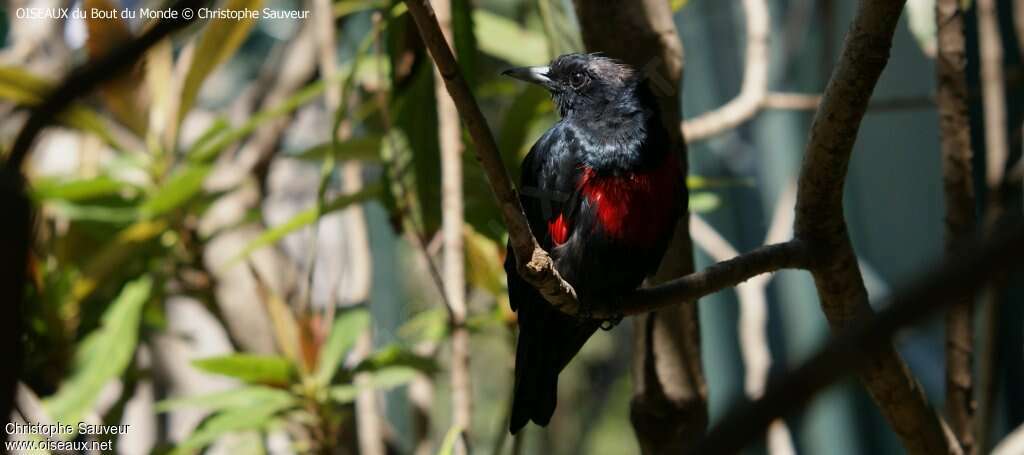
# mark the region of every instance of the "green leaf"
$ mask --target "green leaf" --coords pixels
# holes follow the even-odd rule
[[[408,194],[394,193],[408,214],[413,227],[422,235],[429,236],[439,228],[441,223],[440,192],[440,152],[434,79],[434,70],[425,65],[418,68],[399,93],[395,93],[394,127],[383,142],[382,155],[388,163],[393,183],[401,185]]]
[[[472,17],[475,27],[475,34],[479,41],[479,49],[484,53],[518,66],[544,65],[549,59],[547,44],[543,34],[523,28],[513,20],[479,8],[473,11]]]
[[[67,180],[60,178],[42,178],[32,182],[32,196],[38,201],[44,201],[54,199],[58,199],[72,202],[117,194],[125,187],[131,187],[129,183],[116,180],[108,176],[99,176],[91,178]]]
[[[91,408],[105,385],[122,374],[131,362],[137,345],[139,326],[143,306],[149,299],[153,286],[151,278],[143,277],[125,285],[120,293],[103,314],[99,328],[88,335],[81,343],[74,357],[71,375],[45,403],[52,416],[62,422],[78,422]]]
[[[441,341],[449,332],[450,327],[447,312],[440,308],[435,307],[421,312],[415,315],[399,328],[398,332],[403,341],[410,343],[416,343],[426,341]]]
[[[298,401],[293,399],[286,401],[271,401],[240,408],[233,408],[219,413],[207,419],[184,441],[175,448],[171,453],[180,454],[203,448],[222,436],[230,433],[263,429],[272,424],[276,415],[297,405]]]
[[[683,8],[688,4],[688,0],[670,0],[670,5],[673,12],[677,12]]]
[[[325,84],[323,80],[318,80],[301,89],[280,104],[262,111],[251,117],[239,127],[232,129],[225,127],[226,123],[215,123],[191,148],[187,155],[192,162],[207,162],[213,160],[222,151],[233,143],[247,136],[265,123],[269,121],[291,113],[300,107],[317,98],[325,90]]]
[[[211,19],[202,34],[198,39],[193,56],[191,65],[188,70],[182,88],[178,119],[179,123],[190,110],[206,77],[213,72],[216,67],[227,60],[241,45],[255,23],[254,18],[247,18],[243,19],[217,18]],[[262,0],[228,0],[220,9],[233,11],[250,10],[259,10]]]
[[[385,0],[342,0],[334,2],[333,11],[336,18],[339,18],[348,15],[369,10],[387,7],[388,2]]]
[[[315,377],[318,382],[325,385],[330,383],[347,352],[355,343],[358,338],[370,325],[370,317],[369,312],[361,308],[340,312],[336,316],[326,342],[320,351]]]
[[[267,246],[274,244],[287,235],[303,227],[311,224],[323,216],[334,211],[344,208],[352,204],[366,201],[380,196],[382,189],[380,183],[368,185],[357,193],[340,196],[328,202],[321,211],[317,206],[307,209],[294,216],[289,220],[264,232],[259,236],[248,243],[240,252],[227,262],[224,266],[229,266],[246,257],[253,252]]]
[[[467,83],[471,88],[475,87],[478,73],[477,69],[478,53],[479,46],[474,31],[474,25],[472,15],[474,9],[472,0],[451,0],[450,4],[451,16],[451,25],[455,54]]]
[[[165,231],[167,227],[166,222],[160,220],[156,221],[139,221],[119,231],[113,240],[106,245],[90,259],[82,269],[82,275],[76,279],[72,286],[71,297],[72,302],[80,302],[89,296],[105,279],[116,271],[125,262],[136,255],[139,249],[147,245],[158,235]]]
[[[166,213],[179,207],[190,200],[201,191],[203,182],[206,177],[212,169],[212,166],[204,165],[189,164],[178,170],[151,196],[139,208],[140,215],[146,219],[151,219]]]
[[[704,213],[712,211],[718,207],[721,203],[720,199],[716,194],[708,192],[696,192],[690,194],[689,201],[689,210],[694,213]]]
[[[543,34],[523,28],[515,21],[483,9],[475,9],[472,14],[472,20],[475,30],[475,35],[478,39],[480,51],[515,65],[526,66],[543,64],[549,60],[547,44]],[[515,43],[514,47],[508,44]]]
[[[464,248],[466,260],[466,273],[469,283],[499,298],[506,294],[505,274],[500,256],[504,246],[477,232],[467,224],[464,229]]]
[[[346,384],[331,387],[328,393],[331,399],[339,404],[346,404],[354,401],[358,394],[364,390],[383,389],[387,390],[404,385],[411,381],[421,373],[418,369],[405,366],[393,366],[361,375],[360,384]]]
[[[339,161],[352,160],[356,160],[378,162],[382,160],[380,154],[381,140],[381,136],[369,136],[356,139],[351,139],[343,142],[339,142],[334,149],[334,158]],[[332,145],[329,141],[315,146],[305,150],[292,156],[300,159],[312,161],[322,161],[331,153]]]
[[[369,371],[374,372],[396,367],[411,368],[425,374],[433,374],[439,369],[434,359],[416,354],[397,345],[390,345],[373,353],[357,365],[354,372],[364,372]]]
[[[163,400],[157,403],[155,408],[156,412],[165,412],[185,408],[196,408],[214,411],[235,408],[247,407],[269,402],[290,402],[295,399],[288,391],[263,386],[253,385],[224,391],[201,395]]]
[[[250,383],[280,385],[290,383],[295,377],[295,369],[293,363],[284,357],[246,354],[234,354],[230,355],[199,359],[192,362],[193,366],[206,372],[232,377]]]
[[[438,455],[450,455],[454,454],[455,446],[463,430],[460,426],[457,425],[450,428],[447,432],[438,451]]]
[[[80,221],[89,221],[116,224],[126,224],[134,221],[138,219],[138,210],[134,207],[116,207],[100,205],[88,205],[72,203],[66,201],[58,200],[49,203],[49,207],[57,214],[71,220]]]

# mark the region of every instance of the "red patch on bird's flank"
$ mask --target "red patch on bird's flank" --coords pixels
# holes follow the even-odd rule
[[[548,230],[551,238],[555,245],[560,245],[566,242],[568,235],[568,227],[564,217],[561,213],[555,220],[549,221],[548,226]]]
[[[673,207],[681,189],[681,179],[675,157],[667,153],[667,161],[662,165],[643,173],[630,173],[619,176],[598,176],[593,169],[585,168],[579,182],[579,186],[584,196],[597,208],[598,222],[607,236],[642,246],[649,246],[662,236],[666,225],[667,217],[676,216]]]

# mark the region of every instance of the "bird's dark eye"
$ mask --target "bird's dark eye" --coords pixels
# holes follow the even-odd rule
[[[572,87],[577,89],[581,87],[586,83],[588,79],[586,74],[582,72],[574,72],[570,77],[570,83]]]

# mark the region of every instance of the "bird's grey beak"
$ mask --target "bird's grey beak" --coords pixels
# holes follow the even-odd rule
[[[552,80],[549,78],[548,73],[550,68],[547,66],[537,66],[533,67],[527,67],[513,68],[502,72],[502,75],[508,76],[513,78],[532,83],[541,85],[545,87],[551,88]]]

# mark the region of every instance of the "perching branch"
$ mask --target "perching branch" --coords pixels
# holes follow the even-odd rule
[[[843,333],[873,314],[847,229],[843,213],[843,186],[857,134],[874,88],[887,62],[893,38],[904,4],[902,0],[861,0],[838,63],[822,97],[822,103],[815,116],[799,179],[794,230],[796,238],[804,240],[816,256],[810,269],[827,319],[834,332]],[[887,343],[860,373],[861,380],[907,450],[912,454],[960,453],[959,446],[929,406],[920,386],[892,345]]]
[[[944,191],[946,210],[946,253],[951,253],[975,231],[975,206],[971,158],[970,127],[968,115],[966,73],[966,45],[964,35],[963,13],[959,0],[939,0],[936,5],[937,47],[936,64],[937,86],[937,104],[939,112]],[[946,412],[951,428],[966,454],[977,453],[973,435],[975,404],[973,393],[973,299],[969,298],[951,305],[946,317]]]
[[[561,279],[549,255],[541,248],[532,234],[508,174],[502,162],[493,136],[475,100],[441,31],[432,8],[427,0],[406,0],[406,4],[435,63],[450,95],[474,144],[474,149],[500,206],[503,219],[508,230],[513,252],[518,262],[520,274],[557,308],[570,315],[580,315],[581,309],[572,286]],[[771,272],[784,268],[798,268],[806,265],[806,254],[801,242],[793,241],[763,248],[652,288],[638,290],[622,299],[614,308],[595,308],[589,313],[592,317],[601,318],[640,314],[690,301],[743,281],[758,274]]]
[[[1020,258],[1024,255],[1024,225],[1018,222],[1001,231],[986,241],[963,248],[964,254],[946,258],[940,267],[925,275],[914,284],[895,294],[877,315],[856,321],[835,337],[821,350],[809,360],[773,384],[762,398],[752,403],[739,405],[726,415],[690,453],[711,454],[725,454],[736,453],[756,439],[773,420],[792,414],[803,407],[825,387],[854,372],[872,369],[877,358],[891,348],[892,339],[897,331],[944,309],[946,305],[968,298],[986,283],[991,275],[1021,264]],[[955,450],[929,453],[960,453],[957,447],[950,447]],[[938,416],[931,413],[929,420],[936,421]]]

